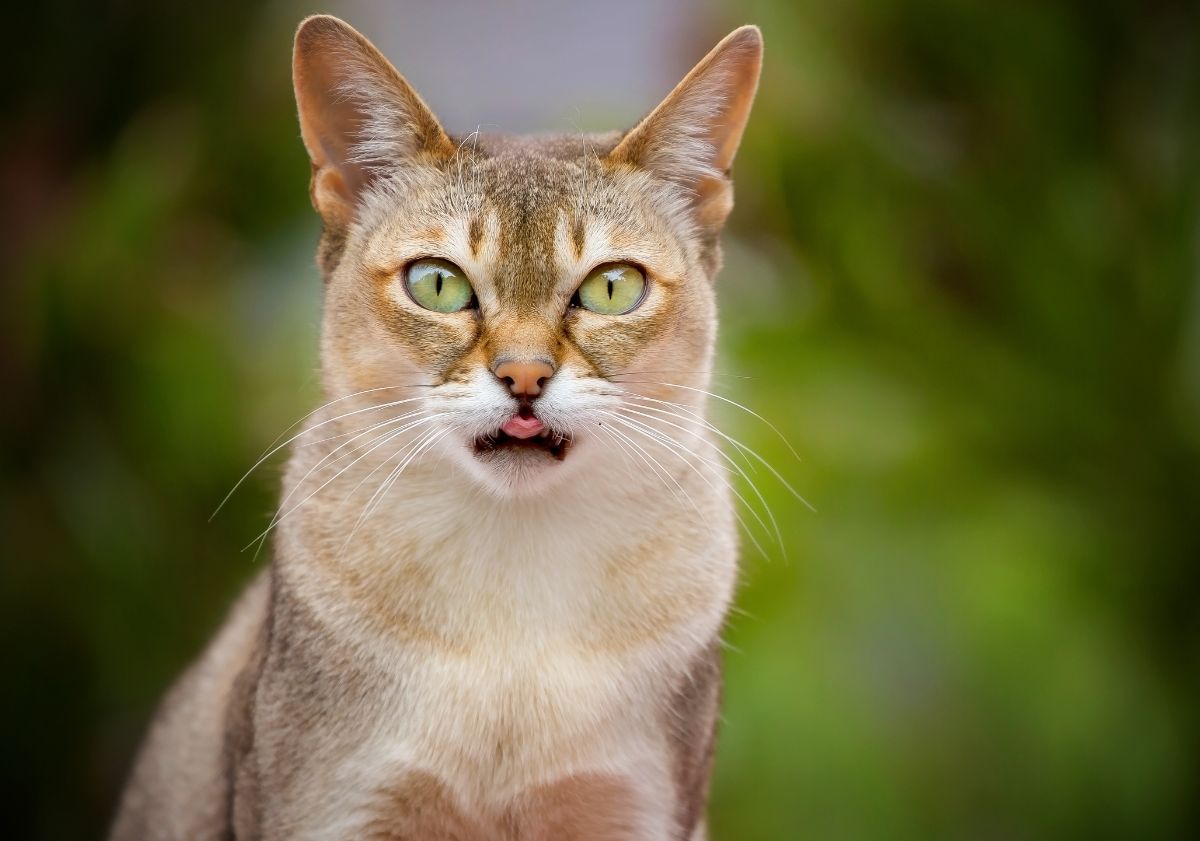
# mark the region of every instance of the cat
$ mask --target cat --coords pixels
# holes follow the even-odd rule
[[[719,233],[733,205],[730,171],[758,83],[763,43],[757,27],[741,27],[722,40],[645,119],[623,134],[451,138],[409,84],[362,35],[335,17],[313,16],[298,27],[293,67],[302,139],[312,162],[311,199],[324,224],[317,259],[325,280],[320,350],[325,405],[310,415],[292,447],[273,533],[274,559],[249,586],[206,651],[165,697],[141,748],[111,831],[112,839],[383,839],[425,841],[703,839],[721,682],[719,640],[737,574],[737,516],[705,407],[716,329],[714,279],[721,262]]]

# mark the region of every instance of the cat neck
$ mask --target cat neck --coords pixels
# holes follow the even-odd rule
[[[312,603],[334,624],[359,627],[365,615],[380,633],[452,647],[480,645],[496,634],[542,640],[557,627],[563,634],[625,639],[680,632],[696,614],[716,622],[732,588],[735,547],[732,507],[722,490],[724,478],[708,464],[678,461],[659,472],[632,469],[623,459],[593,459],[544,493],[504,497],[483,489],[463,471],[435,458],[409,466],[385,494],[374,494],[384,474],[368,463],[347,471],[280,522],[276,564],[293,592]],[[313,485],[309,472],[323,455],[299,450],[288,469],[285,488],[293,497],[284,510],[306,496],[297,488]],[[675,594],[668,610],[662,604],[663,593]]]

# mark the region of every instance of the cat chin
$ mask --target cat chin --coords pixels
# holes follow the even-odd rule
[[[466,472],[489,492],[503,496],[534,496],[550,491],[569,475],[574,474],[579,463],[586,459],[586,454],[580,452],[579,443],[569,438],[556,440],[546,447],[498,441],[478,440],[469,443],[457,460],[466,468]]]

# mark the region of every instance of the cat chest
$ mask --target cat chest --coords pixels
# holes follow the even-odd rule
[[[525,790],[502,802],[469,802],[432,775],[420,772],[405,773],[381,795],[367,814],[357,837],[393,841],[408,839],[427,841],[562,841],[647,841],[669,837],[669,817],[666,811],[649,800],[634,778],[619,773],[597,772],[575,774]]]
[[[643,666],[620,657],[591,658],[569,653],[538,652],[520,656],[510,651],[483,651],[464,657],[445,657],[412,663],[393,707],[378,723],[377,732],[401,760],[431,763],[437,767],[461,769],[467,779],[474,773],[491,787],[524,784],[601,757],[644,752],[646,745],[657,742],[662,726],[654,677]]]
[[[671,762],[654,694],[637,685],[636,668],[579,663],[576,659],[543,656],[524,663],[510,659],[482,669],[479,663],[424,665],[411,673],[399,700],[336,774],[357,804],[348,834],[365,838],[462,839],[645,839],[666,837],[672,813]],[[326,816],[339,825],[347,815]]]

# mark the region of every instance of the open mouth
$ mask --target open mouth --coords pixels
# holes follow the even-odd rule
[[[503,452],[543,452],[557,460],[563,460],[572,443],[571,436],[549,429],[537,415],[527,401],[523,401],[515,414],[493,431],[474,440],[474,448],[477,458]]]
[[[474,442],[474,450],[476,455],[480,457],[503,452],[541,451],[559,461],[564,459],[572,444],[572,439],[568,436],[543,428],[541,432],[531,437],[516,437],[502,430],[497,430],[491,434],[476,438]]]

